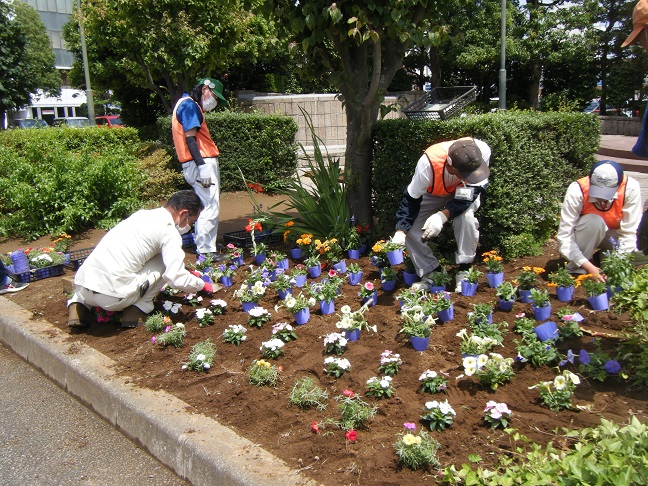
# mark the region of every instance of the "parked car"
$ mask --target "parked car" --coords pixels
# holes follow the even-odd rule
[[[9,128],[27,129],[28,128],[44,128],[48,127],[47,123],[41,119],[17,119],[11,121]]]
[[[606,104],[607,107],[606,112],[608,116],[627,116],[631,118],[632,114],[631,110],[625,110],[614,108]],[[593,100],[583,111],[586,113],[590,113],[596,115],[600,115],[600,102],[597,100]]]
[[[54,120],[53,126],[58,127],[62,127],[81,128],[90,127],[90,120],[86,117],[69,117],[65,118],[59,118]]]
[[[96,116],[95,119],[96,125],[99,127],[120,128],[125,126],[121,120],[119,116],[110,115],[108,116]]]

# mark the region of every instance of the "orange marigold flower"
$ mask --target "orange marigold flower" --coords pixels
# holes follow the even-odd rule
[[[545,269],[540,267],[533,267],[533,272],[539,275],[540,274],[545,272]]]
[[[292,220],[287,222],[283,225],[286,227],[290,227],[294,225],[295,224]]]

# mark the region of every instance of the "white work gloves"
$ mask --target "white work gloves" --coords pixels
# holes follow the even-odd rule
[[[406,235],[405,232],[399,230],[393,236],[391,241],[396,244],[405,246]]]
[[[427,219],[423,226],[422,237],[422,241],[427,241],[438,236],[441,231],[444,224],[448,219],[443,212],[439,211],[431,216]]]
[[[209,188],[213,184],[211,180],[212,169],[209,164],[206,163],[198,166],[199,173],[199,177],[197,182],[205,188]]]

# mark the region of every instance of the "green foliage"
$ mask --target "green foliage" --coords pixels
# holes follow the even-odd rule
[[[248,371],[248,379],[250,383],[256,386],[269,386],[274,387],[279,379],[280,377],[280,370],[277,365],[273,365],[262,359],[260,360],[255,360],[249,368]]]
[[[529,332],[522,335],[522,341],[514,340],[518,354],[531,364],[534,367],[553,364],[559,360],[560,356],[552,340],[541,342],[533,332]]]
[[[641,343],[648,342],[648,266],[644,266],[634,274],[629,285],[620,292],[614,295],[615,306],[628,312],[635,324],[630,330],[630,332],[634,339]]]
[[[560,439],[567,439],[572,446],[568,448],[556,446],[551,442],[543,449],[514,430],[506,430],[516,442],[515,454],[518,459],[514,460],[507,454],[498,457],[498,463],[490,468],[473,465],[481,463],[481,458],[473,456],[469,457],[473,464],[463,464],[459,471],[453,465],[446,467],[443,472],[443,481],[447,484],[503,485],[524,484],[555,484],[563,486],[579,484],[644,484],[648,473],[648,427],[633,416],[627,425],[622,426],[602,418],[600,425],[578,431],[565,429]]]
[[[334,423],[343,430],[354,430],[366,427],[369,420],[374,417],[377,411],[377,407],[373,406],[362,400],[362,396],[357,394],[347,393],[348,394],[336,396],[335,399],[339,402],[338,409],[341,415],[341,420]]]
[[[213,364],[216,348],[214,344],[208,339],[204,341],[196,343],[192,348],[190,353],[188,362],[183,365],[183,369],[188,369],[194,371],[206,371],[210,369]]]
[[[606,276],[606,285],[609,287],[619,287],[628,284],[634,271],[633,260],[633,256],[631,252],[623,252],[617,248],[613,250],[604,251],[601,263],[601,273]]]
[[[317,408],[317,410],[325,410],[327,405],[328,393],[323,389],[315,384],[314,380],[310,377],[304,377],[295,381],[289,396],[290,403],[303,409],[313,407]]]
[[[396,454],[400,462],[409,468],[414,470],[424,466],[437,466],[439,462],[436,455],[440,444],[425,431],[421,430],[416,436],[410,433],[400,433],[394,446]]]
[[[184,343],[183,341],[186,334],[186,330],[184,324],[178,323],[169,327],[171,329],[156,336],[156,343],[163,346],[167,346],[182,347]]]
[[[245,186],[241,179],[239,169],[245,174],[247,182],[260,184],[265,190],[272,191],[291,186],[291,180],[296,171],[297,163],[294,140],[298,125],[292,117],[277,115],[250,114],[229,112],[206,113],[205,119],[213,139],[220,151],[219,164],[222,191],[231,191],[244,190]],[[171,133],[171,117],[160,117],[158,121],[158,133],[177,164]]]
[[[127,132],[123,139],[103,138],[99,132],[121,132],[122,130],[87,129],[83,130],[68,129],[44,130],[15,130],[0,134],[0,157],[4,162],[0,174],[0,234],[36,238],[45,234],[76,233],[84,229],[95,227],[109,228],[141,207],[143,203],[139,195],[145,177],[138,169],[129,142],[131,138]]]
[[[405,187],[409,184],[416,163],[425,149],[432,144],[469,135],[484,140],[491,148],[491,174],[486,198],[478,213],[480,224],[480,244],[487,248],[497,248],[507,258],[536,253],[541,246],[556,230],[560,205],[567,186],[574,179],[585,174],[593,162],[600,131],[598,118],[578,113],[546,113],[511,111],[439,121],[384,120],[377,123],[374,139],[374,159],[372,180],[375,197],[373,203],[380,227],[385,232],[391,232],[395,223],[395,214]]]

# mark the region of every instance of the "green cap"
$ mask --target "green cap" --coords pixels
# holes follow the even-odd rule
[[[214,95],[221,99],[221,100],[226,101],[225,97],[223,95],[223,84],[217,80],[212,78],[206,77],[207,78],[202,78],[198,80],[198,84],[205,85],[209,86],[210,90],[214,93]]]

